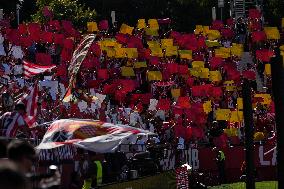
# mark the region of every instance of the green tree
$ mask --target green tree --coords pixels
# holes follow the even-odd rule
[[[48,7],[48,9],[52,11],[52,16],[54,20],[67,20],[72,21],[73,25],[78,29],[81,30],[85,30],[86,28],[86,23],[89,21],[93,21],[96,17],[96,11],[86,7],[85,5],[78,2],[78,0],[37,0],[36,4],[38,9],[36,13],[32,16],[33,20],[38,22],[43,23],[49,20],[49,18],[44,16],[43,10],[47,7]]]
[[[280,21],[284,16],[284,1],[282,0],[271,0],[267,1],[264,1],[264,11],[265,15],[264,15],[266,20],[267,20],[270,25],[279,26],[280,26]]]

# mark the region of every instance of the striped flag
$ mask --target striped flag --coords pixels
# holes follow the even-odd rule
[[[74,52],[71,60],[70,65],[68,69],[70,79],[69,80],[69,85],[67,90],[63,98],[63,102],[70,102],[72,99],[72,91],[75,87],[77,74],[80,68],[82,63],[87,55],[92,44],[95,39],[96,36],[92,34],[90,34],[85,37],[79,45]]]
[[[56,66],[44,66],[38,65],[25,61],[23,61],[24,75],[25,79],[26,77],[27,79],[42,73],[47,72],[51,72],[52,69],[56,68]]]
[[[36,82],[34,86],[31,86],[27,92],[17,101],[17,103],[21,103],[25,104],[26,108],[26,114],[24,118],[26,122],[29,127],[33,127],[36,123],[37,112],[38,106],[37,104],[39,95],[38,94],[38,83]]]

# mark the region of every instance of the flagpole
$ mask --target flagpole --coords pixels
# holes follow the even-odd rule
[[[279,189],[283,189],[284,187],[284,126],[283,128],[284,122],[284,105],[283,107],[284,99],[284,77],[283,58],[280,54],[280,52],[279,47],[275,52],[276,55],[277,56],[271,59],[272,75],[272,87],[275,106],[275,116],[277,132],[277,145],[276,150],[277,148],[277,173],[278,187]]]
[[[251,97],[251,87],[249,82],[246,78],[243,82],[243,108],[245,127],[245,144],[246,164],[246,189],[255,189],[255,177],[254,152],[254,146],[253,135],[254,131],[253,116],[252,106]]]

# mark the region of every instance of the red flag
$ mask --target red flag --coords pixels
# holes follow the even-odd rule
[[[257,19],[261,18],[261,12],[259,10],[255,9],[250,9],[249,12],[249,18],[253,19]]]
[[[274,53],[274,52],[267,49],[263,49],[261,50],[256,50],[256,58],[261,61],[265,62],[269,62],[271,57],[273,57]]]
[[[178,64],[176,63],[168,63],[170,64],[166,64],[166,69],[165,67],[166,71],[167,72],[170,74],[173,74],[178,72]]]
[[[48,66],[46,65],[51,65],[52,60],[50,55],[45,53],[36,53],[36,63],[40,65],[44,65]]]
[[[179,97],[177,102],[176,106],[178,106],[185,109],[190,108],[190,100],[188,96],[184,97]]]
[[[244,71],[242,74],[244,78],[246,78],[250,80],[255,80],[256,79],[256,75],[254,71]]]
[[[154,56],[151,56],[150,59],[150,64],[153,65],[158,65],[159,63],[159,58]]]
[[[232,29],[227,28],[223,28],[222,30],[221,28],[221,32],[222,36],[229,38],[230,38],[234,37],[234,33]]]
[[[29,47],[32,46],[33,42],[31,38],[29,37],[31,36],[24,36],[26,37],[22,36],[20,38],[20,42],[21,46],[25,47]]]
[[[103,20],[99,22],[99,29],[102,30],[108,30],[109,29],[109,25],[107,20]]]
[[[28,30],[30,34],[31,39],[36,42],[39,42],[40,40],[40,35],[41,31],[40,24],[36,23],[29,23],[28,26]]]
[[[88,80],[87,84],[87,88],[99,88],[99,86],[101,82],[102,81],[96,80]]]
[[[183,74],[182,75],[184,74],[188,74],[188,66],[186,65],[180,65],[179,64],[178,69],[179,74]]]
[[[50,25],[51,29],[56,30],[57,30],[57,31],[61,29],[60,22],[57,20],[52,20],[50,21],[49,22],[49,27]]]
[[[115,37],[118,43],[125,44],[127,43],[128,39],[127,35],[125,34],[117,33]]]
[[[223,96],[223,92],[221,87],[212,87],[212,95],[211,93],[212,97],[216,98],[221,97]]]
[[[157,106],[158,109],[161,110],[169,110],[170,108],[170,100],[168,99],[159,99]]]
[[[211,29],[216,30],[220,30],[225,27],[224,26],[224,25],[222,21],[220,20],[216,20],[212,22],[212,25]]]
[[[216,70],[217,69],[221,66],[222,66],[222,63],[223,61],[221,57],[212,57],[210,60],[210,66],[212,70]]]
[[[99,68],[98,72],[97,76],[98,74],[98,79],[104,79],[102,80],[107,79],[109,78],[108,74],[108,70],[106,69],[100,69]]]
[[[255,42],[265,41],[266,39],[266,35],[264,31],[256,31],[252,33],[252,41]]]
[[[189,87],[192,87],[194,84],[194,78],[190,77],[188,77],[187,82],[186,82]]]
[[[54,43],[59,45],[63,45],[64,37],[64,35],[63,34],[59,34],[55,33],[54,36]]]
[[[20,34],[21,35],[23,35],[27,34],[28,30],[27,32],[27,25],[25,24],[20,24],[18,28],[18,30]]]
[[[51,32],[42,32],[41,35],[41,39],[43,43],[52,43],[53,41],[53,33]]]

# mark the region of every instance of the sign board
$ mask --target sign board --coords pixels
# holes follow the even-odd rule
[[[0,77],[0,84],[7,85],[8,85],[8,79],[3,77]]]
[[[223,8],[224,6],[224,0],[218,0],[218,6],[219,8]]]

